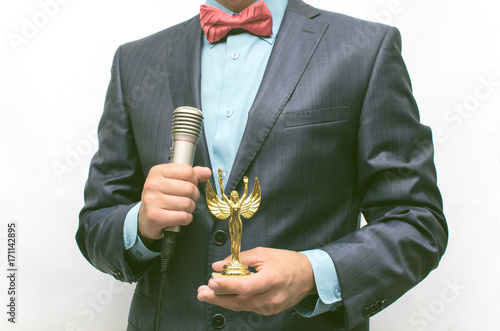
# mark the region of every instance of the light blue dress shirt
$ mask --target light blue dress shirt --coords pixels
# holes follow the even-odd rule
[[[212,45],[205,37],[203,41],[201,60],[201,105],[204,116],[204,130],[213,170],[222,169],[223,184],[226,185],[247,121],[248,115],[262,80],[287,4],[289,0],[264,0],[273,17],[273,35],[269,37],[262,37],[247,33],[233,34]],[[311,317],[330,310],[332,311],[341,304],[341,293],[335,266],[329,255],[324,250],[317,249],[302,252],[311,263],[318,293],[318,298],[311,297],[298,304],[295,308],[302,316]],[[126,253],[129,258],[147,262],[160,254],[146,248],[137,235],[137,222],[140,202],[127,213],[124,228],[124,238]],[[220,9],[229,14],[235,14],[214,0],[207,0],[206,4]],[[220,188],[216,185],[219,195]]]

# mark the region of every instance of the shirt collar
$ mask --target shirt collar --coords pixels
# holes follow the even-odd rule
[[[267,41],[271,45],[273,44],[278,31],[282,21],[288,2],[288,0],[263,0],[269,9],[271,13],[273,20],[273,35],[269,37],[258,36],[263,40]],[[219,3],[215,0],[206,0],[206,5],[212,6],[222,10],[227,13],[232,15],[236,14]]]

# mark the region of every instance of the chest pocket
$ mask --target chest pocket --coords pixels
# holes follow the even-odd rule
[[[349,114],[347,105],[342,107],[329,108],[312,110],[290,113],[285,114],[285,127],[289,128],[294,127],[317,124],[340,121],[348,120]]]

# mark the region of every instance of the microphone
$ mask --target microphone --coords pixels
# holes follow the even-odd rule
[[[172,146],[170,150],[170,162],[183,164],[192,165],[197,141],[198,141],[201,132],[203,121],[203,116],[201,111],[192,107],[183,106],[176,109],[173,114],[172,139]]]
[[[170,163],[186,164],[192,166],[197,142],[201,132],[203,120],[203,116],[201,111],[195,108],[186,106],[175,108],[173,115],[172,136],[172,145],[170,152],[169,159]],[[160,287],[158,304],[155,322],[155,328],[159,331],[161,327],[162,300],[164,295],[167,281],[167,273],[170,262],[174,255],[177,236],[180,231],[180,226],[169,226],[164,229],[161,250],[161,262],[160,269],[162,274]]]
[[[172,145],[169,158],[170,163],[185,164],[192,166],[197,143],[199,139],[203,122],[203,116],[201,111],[195,108],[186,106],[175,108],[173,115],[172,136]],[[180,230],[180,226],[169,226],[164,229],[162,243],[161,254],[162,258],[161,267],[161,272],[164,273],[168,270],[169,263],[175,252],[176,237]]]

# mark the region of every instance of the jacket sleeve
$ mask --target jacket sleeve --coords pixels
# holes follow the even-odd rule
[[[390,27],[382,42],[374,62],[359,121],[358,142],[358,181],[356,186],[360,197],[360,208],[367,222],[366,226],[324,247],[334,261],[339,277],[345,311],[343,313],[347,330],[355,327],[392,303],[427,276],[438,264],[447,244],[448,232],[442,209],[442,200],[437,186],[433,155],[432,137],[430,129],[420,123],[417,106],[413,97],[409,77],[401,55],[401,39],[397,29]],[[326,314],[325,318],[338,320],[338,314]]]
[[[140,200],[144,179],[131,125],[127,112],[126,101],[122,92],[120,66],[120,57],[121,47],[115,54],[112,69],[112,76],[108,89],[103,114],[98,128],[99,148],[91,162],[88,180],[85,187],[85,204],[80,213],[79,227],[76,236],[77,243],[82,253],[89,262],[102,272],[112,274],[117,280],[129,282],[137,281],[151,264],[133,268],[126,262],[123,235],[123,229],[125,218],[129,210]]]

